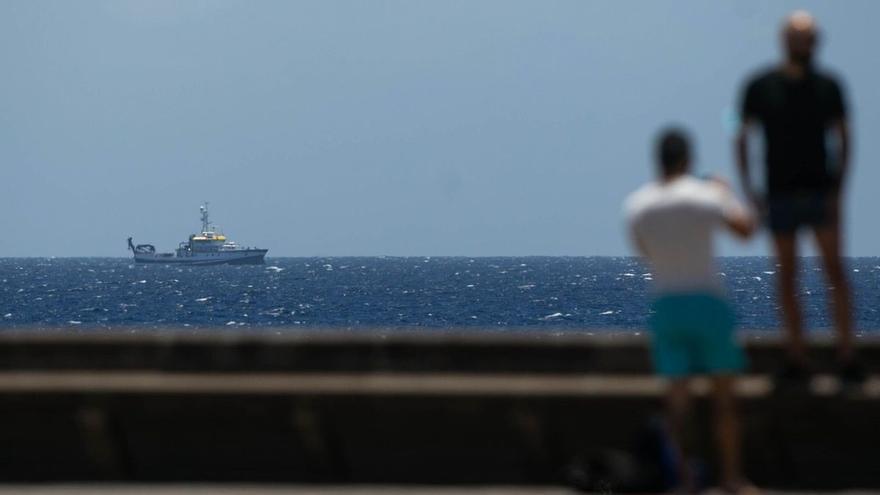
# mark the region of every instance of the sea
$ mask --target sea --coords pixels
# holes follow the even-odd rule
[[[649,312],[652,273],[635,257],[340,257],[336,258],[268,258],[265,265],[192,267],[136,264],[125,258],[0,258],[0,331],[139,332],[170,329],[185,332],[227,330],[282,333],[307,330],[364,331],[546,332],[551,333],[644,332]],[[775,287],[777,267],[771,258],[759,257],[719,258],[717,266],[738,315],[740,329],[774,332],[779,326]],[[855,320],[859,333],[880,330],[880,258],[847,258],[846,263],[855,294]],[[801,296],[807,325],[812,331],[832,328],[826,301],[826,286],[817,258],[803,258],[800,267]]]

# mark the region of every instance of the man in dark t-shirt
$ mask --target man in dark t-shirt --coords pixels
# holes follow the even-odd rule
[[[861,370],[854,360],[852,341],[850,292],[841,259],[840,202],[849,159],[849,135],[847,125],[847,111],[842,90],[835,78],[814,68],[813,57],[818,37],[816,22],[810,14],[800,11],[791,15],[784,24],[782,36],[787,58],[782,65],[760,73],[748,82],[742,98],[742,124],[737,141],[738,163],[743,187],[758,209],[764,213],[773,238],[778,263],[779,291],[783,318],[789,334],[789,357],[785,373],[790,378],[806,378],[808,367],[796,283],[797,261],[797,232],[803,228],[812,231],[822,257],[829,284],[834,290],[829,293],[839,338],[838,352],[842,379],[861,381]],[[764,135],[766,192],[762,195],[756,193],[751,181],[749,166],[749,136],[752,129],[758,127]]]
[[[826,144],[826,132],[847,117],[840,87],[833,77],[813,70],[804,73],[798,77],[793,77],[780,69],[771,69],[753,79],[747,87],[743,101],[742,112],[745,119],[761,124],[765,138],[766,182],[767,193],[770,198],[782,198],[794,195],[826,195],[839,189],[840,169],[834,161],[840,156],[830,156]],[[799,225],[785,219],[770,217],[770,225],[774,232],[795,230]],[[802,223],[816,223],[810,220]]]

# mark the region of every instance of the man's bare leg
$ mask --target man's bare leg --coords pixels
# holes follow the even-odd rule
[[[788,349],[789,357],[794,365],[805,366],[807,360],[806,346],[804,341],[800,306],[797,291],[797,272],[796,243],[797,239],[795,233],[784,234],[774,233],[773,239],[777,260],[779,264],[778,279],[778,292],[781,305],[781,315],[787,331],[789,340]]]
[[[839,222],[835,222],[828,225],[815,228],[814,233],[816,241],[822,257],[824,270],[827,276],[829,297],[831,308],[835,321],[838,338],[838,356],[841,362],[848,363],[853,357],[852,327],[851,318],[851,296],[850,289],[841,258],[841,231]]]
[[[690,400],[689,380],[682,378],[672,380],[667,391],[667,401],[668,423],[671,437],[674,443],[677,459],[678,476],[680,481],[680,488],[690,491],[694,489],[692,476],[688,466],[688,453],[686,433],[690,415]]]
[[[741,460],[740,426],[735,394],[735,378],[730,375],[721,375],[712,377],[714,400],[714,427],[720,462],[720,485],[727,490],[740,490],[746,483],[742,477]]]

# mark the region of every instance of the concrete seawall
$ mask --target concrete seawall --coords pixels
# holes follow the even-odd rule
[[[553,335],[525,333],[480,336],[470,333],[419,334],[405,333],[373,334],[331,332],[277,336],[220,333],[187,335],[172,332],[131,336],[42,334],[35,332],[0,335],[0,481],[215,481],[325,483],[560,484],[570,479],[572,467],[627,456],[661,403],[663,383],[651,376],[645,338],[631,335]],[[745,337],[753,367],[740,387],[745,424],[747,470],[756,483],[783,488],[880,488],[877,456],[880,451],[880,340],[860,338],[859,349],[874,376],[861,390],[840,395],[835,378],[823,374],[834,369],[832,342],[821,336],[811,343],[818,375],[809,393],[779,395],[768,378],[783,355],[776,337],[758,331]],[[708,407],[701,398],[697,408],[705,413],[694,427],[707,433]],[[706,384],[697,382],[694,391],[704,396]],[[709,443],[697,447],[709,453]]]

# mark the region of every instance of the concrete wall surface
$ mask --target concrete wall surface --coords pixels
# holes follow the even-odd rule
[[[563,485],[588,478],[619,490],[638,488],[656,463],[651,446],[665,383],[650,375],[646,339],[632,336],[568,336],[518,335],[508,338],[471,338],[453,334],[426,336],[405,335],[261,337],[252,335],[184,336],[166,333],[125,338],[104,336],[12,335],[0,339],[0,481],[230,482],[411,485]],[[880,488],[880,380],[875,375],[860,389],[842,391],[833,375],[833,348],[826,338],[816,338],[812,348],[819,374],[807,391],[779,394],[768,377],[783,357],[777,339],[763,335],[746,338],[754,369],[740,384],[747,474],[759,485],[792,489]],[[693,386],[698,399],[694,426],[696,447],[710,477],[713,466],[706,382],[698,380]],[[879,342],[862,338],[859,351],[873,373],[877,371]]]

